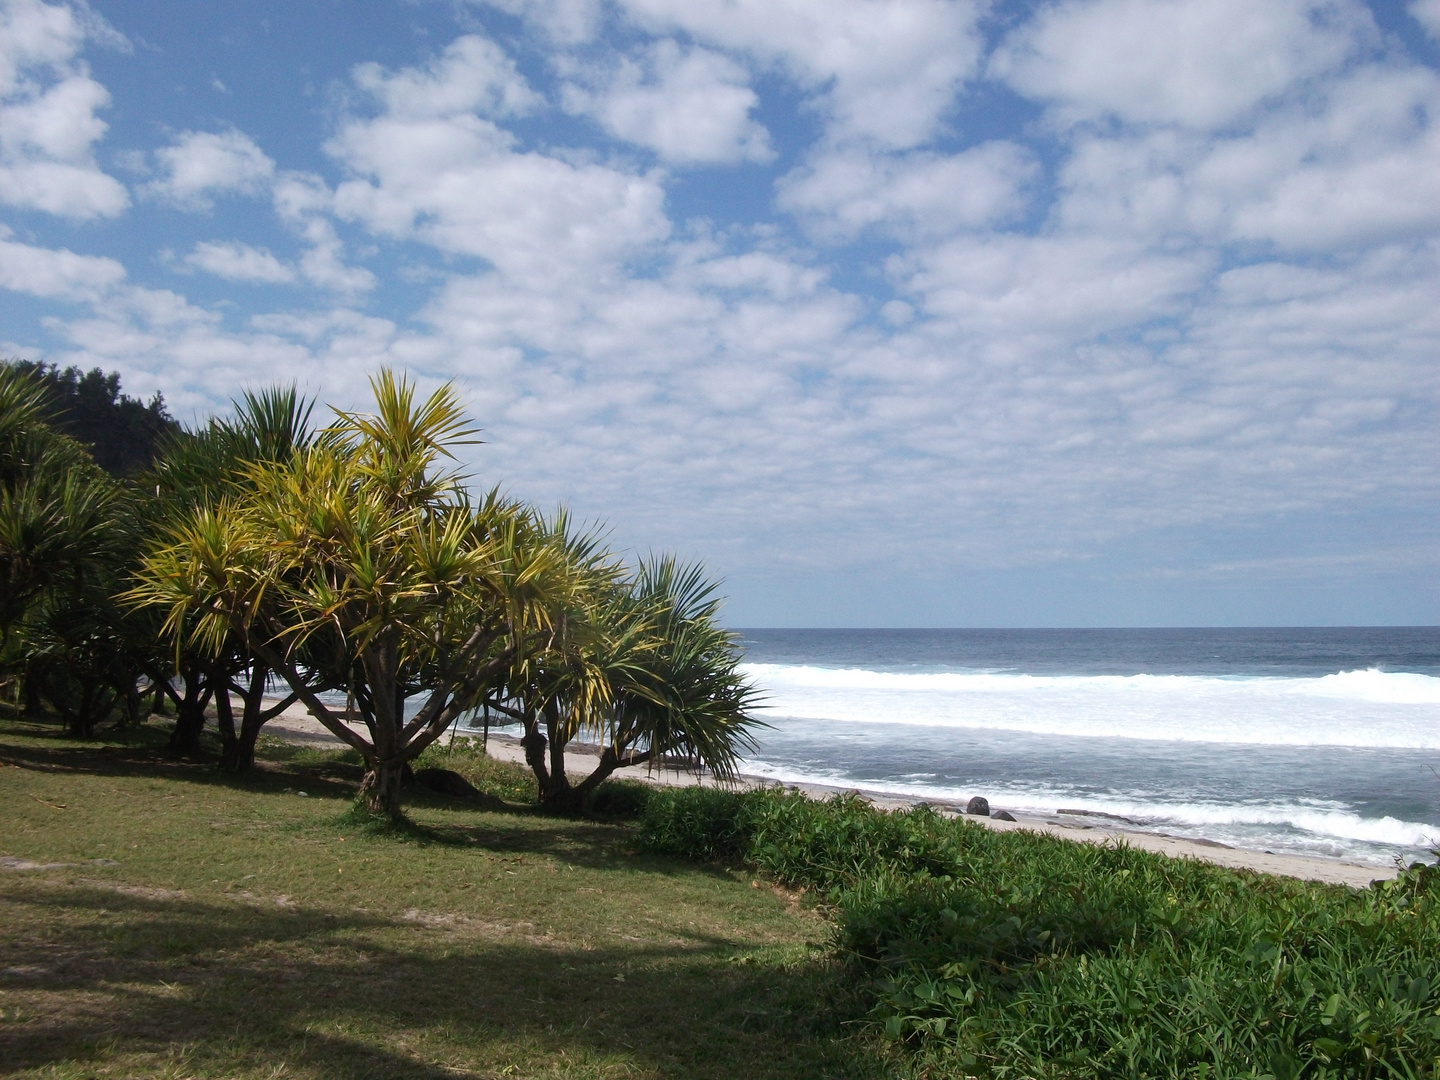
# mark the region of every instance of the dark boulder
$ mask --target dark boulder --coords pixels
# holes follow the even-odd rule
[[[1000,810],[993,813],[991,816],[994,820],[998,820],[1011,822],[1015,822],[1016,820],[1012,814],[1004,810]]]
[[[436,768],[424,768],[414,772],[414,780],[422,786],[434,792],[458,798],[481,805],[489,809],[502,809],[506,806],[499,798],[480,791],[462,776],[454,771]]]
[[[966,813],[970,815],[985,816],[990,816],[990,808],[988,802],[984,797],[977,796],[970,799],[966,807]]]

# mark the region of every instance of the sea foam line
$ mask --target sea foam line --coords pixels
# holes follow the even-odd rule
[[[806,720],[1019,732],[1036,735],[1287,746],[1332,746],[1440,750],[1440,679],[1420,674],[1359,671],[1309,678],[1166,676],[1040,676],[987,672],[904,673],[752,663],[744,669],[764,694],[770,717]]]

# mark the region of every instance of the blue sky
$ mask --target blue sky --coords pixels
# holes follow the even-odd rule
[[[243,388],[285,381],[340,407],[364,402],[366,374],[391,364],[427,385],[456,379],[489,441],[472,460],[475,479],[607,525],[616,546],[697,556],[726,580],[734,625],[1144,625],[1440,622],[1440,76],[1440,0],[1062,0],[1045,4],[923,0],[530,0],[374,2],[53,3],[0,0],[0,353],[120,371],[130,393],[162,392],[180,419],[202,418]]]

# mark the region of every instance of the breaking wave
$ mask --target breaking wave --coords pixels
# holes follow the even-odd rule
[[[1192,675],[1042,676],[985,671],[913,673],[756,663],[745,666],[772,714],[805,719],[1022,732],[1027,734],[1287,746],[1332,746],[1440,750],[1440,677],[1367,669],[1307,678],[1196,676]]]

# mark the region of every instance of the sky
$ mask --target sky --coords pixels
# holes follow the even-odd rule
[[[1440,624],[1440,0],[707,0],[231,0],[85,3],[0,0],[0,355],[120,372],[131,395],[162,393],[174,416],[193,425],[246,389],[292,382],[327,405],[362,406],[370,373],[389,365],[427,389],[453,379],[487,440],[466,458],[473,479],[601,527],[619,551],[673,551],[723,577],[731,626],[1030,626]]]

